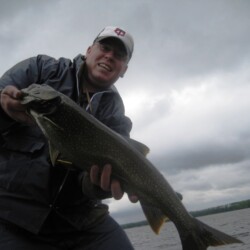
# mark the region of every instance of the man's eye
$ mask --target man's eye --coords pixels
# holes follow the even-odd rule
[[[103,44],[101,46],[102,50],[106,52],[110,52],[112,50],[110,46]]]
[[[118,50],[115,54],[115,56],[119,59],[123,59],[125,57],[124,53],[118,52]]]

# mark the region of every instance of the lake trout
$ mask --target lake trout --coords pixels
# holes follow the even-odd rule
[[[74,167],[85,171],[89,171],[91,166],[95,164],[102,166],[107,163],[112,164],[112,176],[120,181],[125,192],[132,193],[137,195],[143,211],[153,231],[158,234],[162,226],[168,218],[173,222],[177,229],[182,243],[183,250],[204,250],[211,246],[216,246],[234,243],[241,243],[241,241],[235,238],[217,230],[205,224],[192,216],[186,209],[178,197],[176,193],[165,178],[157,169],[146,157],[149,150],[144,144],[128,138],[124,138],[103,124],[87,112],[68,97],[46,85],[31,84],[28,88],[20,90],[23,92],[21,102],[27,107],[27,111],[35,120],[47,139],[50,147],[51,162],[55,163],[58,154],[54,152],[60,152],[66,160],[72,163]]]

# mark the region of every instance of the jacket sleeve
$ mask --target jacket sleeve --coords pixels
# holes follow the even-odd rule
[[[11,85],[15,86],[19,89],[23,88],[30,84],[31,83],[36,81],[37,73],[37,71],[35,65],[35,60],[34,58],[30,58],[23,61],[17,64],[11,68],[6,72],[4,74],[0,79],[0,89],[4,89],[6,86]],[[3,110],[1,106],[0,107],[0,132],[2,132],[13,124],[14,122]]]
[[[49,77],[49,74],[53,73],[53,69],[49,71],[48,68],[52,63],[54,59],[48,56],[42,55],[37,55],[39,56],[29,58],[22,61],[18,63],[8,70],[3,75],[0,79],[0,90],[5,88],[6,86],[11,85],[16,87],[20,89],[28,87],[31,83],[40,83],[44,81],[44,79]],[[0,133],[9,128],[14,122],[9,116],[5,113],[0,104]]]
[[[125,110],[123,102],[119,94],[115,93],[110,93],[103,96],[101,101],[100,102],[98,110],[96,114],[96,118],[113,130],[123,136],[128,137],[130,136],[130,132],[132,128],[132,123],[130,119],[130,118],[125,115]]]

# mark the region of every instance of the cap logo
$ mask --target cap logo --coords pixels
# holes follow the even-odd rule
[[[119,28],[117,28],[113,31],[119,36],[125,36],[126,32]]]

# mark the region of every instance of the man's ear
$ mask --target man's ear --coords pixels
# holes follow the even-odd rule
[[[121,71],[120,76],[122,78],[123,78],[128,68],[128,65],[124,66],[124,69]]]
[[[89,46],[85,54],[86,56],[91,52],[92,46]]]

